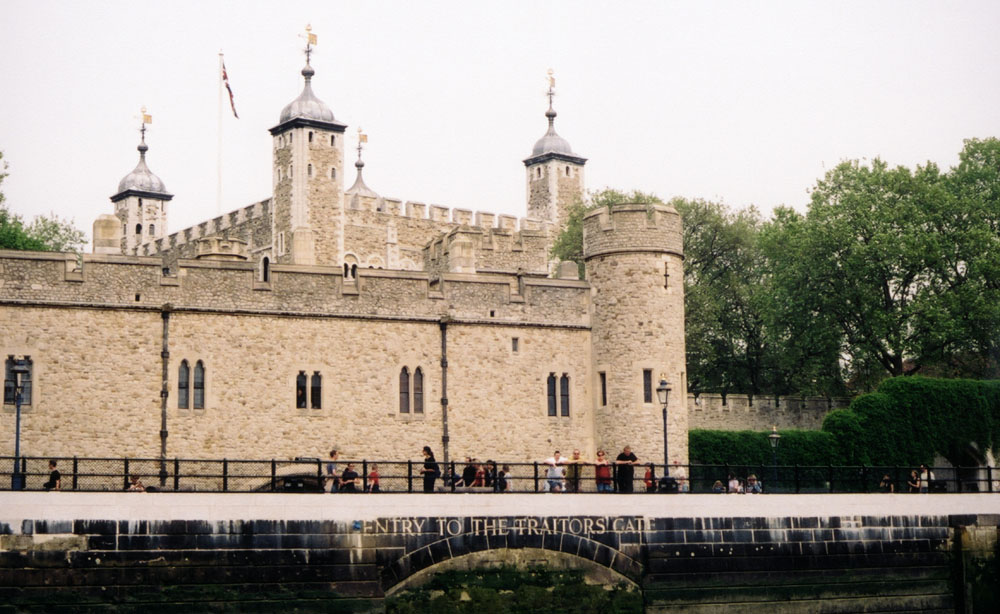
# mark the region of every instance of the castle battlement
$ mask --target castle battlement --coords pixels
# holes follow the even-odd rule
[[[125,256],[84,254],[81,268],[75,254],[0,250],[0,304],[7,304],[114,309],[158,309],[168,304],[179,310],[314,317],[357,317],[392,320],[436,320],[446,315],[450,319],[509,325],[537,325],[586,328],[590,322],[584,299],[590,287],[584,282],[492,274],[488,275],[432,274],[421,271],[360,269],[354,278],[345,278],[341,267],[272,264],[267,283],[259,280],[254,262],[213,258],[179,259],[174,267],[164,268],[160,257]]]
[[[583,226],[584,259],[607,254],[633,252],[658,252],[674,254],[679,256],[683,255],[682,226],[680,216],[672,206],[663,204],[627,204],[593,210],[585,216]]]
[[[827,414],[834,409],[846,408],[850,403],[850,398],[833,398],[813,396],[806,397],[800,396],[776,397],[772,395],[750,396],[746,394],[733,394],[703,393],[698,395],[688,393],[687,406],[690,429],[770,431],[773,425],[780,430],[794,429],[819,430]]]

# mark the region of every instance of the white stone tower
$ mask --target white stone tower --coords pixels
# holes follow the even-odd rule
[[[120,222],[121,232],[120,248],[122,254],[134,254],[142,245],[167,236],[167,214],[166,205],[173,197],[166,189],[163,181],[149,170],[145,158],[149,148],[145,143],[146,122],[144,121],[140,131],[142,136],[138,149],[140,158],[136,168],[120,181],[117,193],[111,196],[111,202],[115,204],[115,215]],[[101,251],[110,254],[106,245]],[[103,229],[101,234],[108,235],[107,229]]]
[[[316,35],[310,34],[306,50],[306,64],[301,73],[304,78],[304,87],[300,95],[282,110],[278,125],[270,129],[273,140],[273,194],[272,261],[279,263],[341,266],[343,258],[343,220],[344,132],[347,126],[336,121],[333,112],[312,92],[311,79],[315,73],[309,62]]]
[[[575,201],[583,197],[584,183],[584,167],[586,159],[574,153],[568,142],[555,132],[554,121],[557,114],[553,109],[554,85],[555,81],[550,69],[549,74],[549,108],[545,114],[548,120],[548,129],[545,135],[535,143],[530,157],[525,159],[527,186],[528,218],[541,220],[554,224],[556,229],[561,229],[568,215],[568,211]]]
[[[661,463],[664,455],[664,436],[662,422],[662,406],[657,399],[656,388],[662,376],[670,387],[667,434],[670,463],[686,464],[688,459],[682,229],[680,216],[671,205],[626,204],[594,210],[584,217],[583,242],[588,281],[591,286],[591,315],[595,435],[597,444],[613,454],[629,444],[643,461]]]

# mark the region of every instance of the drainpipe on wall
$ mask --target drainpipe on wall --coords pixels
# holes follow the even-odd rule
[[[167,438],[168,434],[167,425],[168,379],[169,371],[169,322],[172,305],[164,304],[161,309],[162,327],[162,348],[161,352],[162,374],[162,379],[160,395],[161,399],[161,420],[160,439],[161,443],[159,476],[161,489],[165,488],[168,475],[166,466],[167,460]]]
[[[439,325],[441,332],[441,394],[442,424],[443,432],[442,436],[443,452],[443,461],[446,467],[449,461],[448,407],[447,390],[447,324],[450,318],[446,315],[440,319]]]

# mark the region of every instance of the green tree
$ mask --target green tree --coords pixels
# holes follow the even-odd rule
[[[0,190],[0,249],[6,249],[36,251],[68,251],[79,252],[86,240],[83,232],[75,228],[71,221],[64,221],[54,214],[50,217],[37,216],[27,227],[20,216],[7,209],[4,194]],[[7,162],[3,160],[3,153],[0,151],[0,188],[7,175]]]
[[[550,251],[550,255],[562,261],[571,261],[577,263],[581,279],[585,276],[585,268],[583,256],[583,220],[587,213],[600,207],[610,207],[617,204],[635,203],[650,204],[662,204],[662,200],[654,194],[641,192],[637,190],[627,191],[622,191],[610,188],[599,191],[589,191],[585,198],[577,199],[569,209],[566,223],[564,227],[556,238]]]

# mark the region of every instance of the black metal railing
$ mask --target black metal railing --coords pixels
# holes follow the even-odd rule
[[[916,492],[945,493],[1000,492],[1000,468],[991,466],[930,468],[934,478],[918,484],[910,480],[912,468],[899,466],[701,465],[672,465],[666,477],[662,465],[637,464],[629,477],[627,468],[611,465],[604,470],[593,464],[563,464],[557,472],[543,462],[497,463],[493,465],[450,462],[439,464],[440,473],[434,483],[433,492],[598,493],[719,493],[752,491],[757,483],[763,493],[901,493]],[[61,490],[85,492],[119,491],[138,488],[132,478],[147,491],[193,492],[348,492],[420,493],[424,491],[423,461],[337,460],[335,476],[328,473],[327,460],[301,457],[294,460],[105,458],[79,457],[20,457],[21,473],[25,474],[25,490],[44,491],[50,478],[49,460],[55,460],[61,476]],[[0,456],[0,490],[11,490],[15,458]],[[349,465],[357,477],[352,489],[343,476]]]

